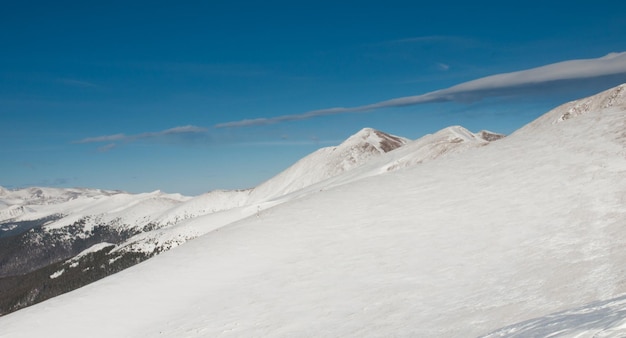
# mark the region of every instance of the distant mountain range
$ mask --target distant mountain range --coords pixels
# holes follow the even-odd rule
[[[5,314],[107,277],[102,281],[0,318],[0,325],[8,337],[36,336],[45,334],[74,335],[100,325],[94,336],[352,336],[487,337],[568,335],[617,336],[626,332],[625,304],[626,220],[626,84],[558,107],[508,136],[486,131],[473,133],[457,125],[413,141],[366,127],[338,146],[319,149],[252,190],[216,191],[193,197],[158,192],[138,194],[90,189],[31,188],[19,190],[0,189],[0,310]],[[180,247],[120,273],[115,273],[175,247]],[[36,317],[38,325],[27,325]]]

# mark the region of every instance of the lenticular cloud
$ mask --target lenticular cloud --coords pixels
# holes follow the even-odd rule
[[[490,97],[509,95],[517,91],[564,81],[569,82],[585,81],[611,76],[617,76],[622,82],[626,82],[626,52],[611,53],[603,57],[590,59],[569,60],[520,71],[493,75],[462,83],[448,88],[419,95],[402,97],[365,105],[353,107],[338,107],[311,111],[303,113],[266,118],[250,119],[223,123],[216,125],[217,128],[232,127],[240,127],[273,124],[287,121],[302,120],[327,115],[362,112],[383,108],[398,107],[437,102],[470,102],[477,101]]]

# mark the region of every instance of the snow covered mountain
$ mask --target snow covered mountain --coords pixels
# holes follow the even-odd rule
[[[127,267],[148,257],[133,254],[118,254],[96,260],[89,253],[121,245],[132,236],[164,226],[154,221],[164,211],[188,199],[178,194],[165,194],[158,192],[143,194],[130,194],[118,191],[107,191],[91,189],[28,188],[17,190],[4,190],[0,198],[5,206],[0,212],[0,313],[6,313],[70,290]],[[51,269],[63,269],[63,263],[77,271],[72,275],[68,274],[53,281],[49,278]],[[57,286],[45,284],[49,281]]]
[[[178,194],[164,194],[158,191],[144,194],[131,194],[120,192],[80,189],[30,188],[7,192],[2,199],[8,206],[0,212],[4,218],[0,222],[0,242],[4,244],[17,241],[20,245],[0,245],[0,276],[16,275],[26,273],[55,261],[73,256],[82,250],[102,240],[109,240],[116,243],[132,234],[161,226],[155,223],[156,218],[166,210],[188,199]]]
[[[623,336],[626,332],[625,311],[626,278],[623,267],[626,261],[626,133],[626,92],[624,84],[594,96],[560,106],[504,139],[489,143],[500,136],[486,132],[474,134],[459,127],[451,127],[379,154],[334,176],[309,180],[309,185],[291,191],[287,182],[299,177],[286,175],[273,184],[285,194],[251,198],[252,190],[229,195],[232,204],[209,211],[202,201],[206,196],[182,201],[151,220],[164,220],[164,226],[131,237],[139,250],[159,247],[159,238],[175,239],[180,233],[193,233],[199,237],[173,250],[82,288],[0,318],[2,333],[9,338],[47,335],[78,336],[89,330],[94,336],[238,336],[417,336],[421,337],[516,336]],[[100,245],[80,256],[110,260],[121,247]],[[75,272],[68,267],[56,266],[46,272],[53,281]],[[195,208],[185,202],[205,207],[196,217],[189,216]]]
[[[120,193],[119,191],[108,191],[97,189],[63,189],[57,188],[37,187],[15,190],[10,190],[0,187],[0,207],[3,207],[0,211],[0,222],[13,219],[18,219],[22,215],[35,212],[38,209],[46,208],[44,206],[58,204],[78,199],[92,198],[96,198],[100,196],[109,196]],[[32,215],[27,217],[33,218]]]

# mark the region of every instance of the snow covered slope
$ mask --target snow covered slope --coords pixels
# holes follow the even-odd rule
[[[231,209],[243,206],[247,202],[250,190],[216,190],[192,198],[174,207],[163,212],[158,218],[156,222],[160,224],[170,225],[175,224],[183,220],[189,219],[217,212]]]
[[[487,146],[475,147],[415,166],[346,183],[263,210],[258,217],[250,217],[218,229],[169,252],[83,288],[0,318],[1,333],[7,337],[57,336],[78,337],[87,332],[94,336],[242,337],[259,336],[287,337],[302,336],[364,337],[399,336],[424,337],[468,337],[490,334],[507,336],[525,328],[530,319],[541,317],[539,335],[577,336],[580,332],[624,335],[622,295],[626,294],[626,227],[626,113],[622,86],[589,99],[594,103],[616,94],[611,107],[592,109],[554,124],[565,107],[560,107],[512,135]],[[579,326],[569,315],[599,308],[607,309],[596,313],[614,316],[615,320],[599,319],[589,326]],[[579,310],[575,310],[595,301],[607,301]],[[560,313],[556,322],[549,320],[550,313]]]

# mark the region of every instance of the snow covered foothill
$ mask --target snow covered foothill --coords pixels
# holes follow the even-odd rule
[[[10,190],[0,187],[0,198],[12,204],[22,203],[28,205],[45,205],[63,203],[81,197],[89,197],[107,195],[111,195],[121,193],[121,191],[114,191],[97,189],[75,188],[62,188],[40,187],[33,187],[21,189]]]
[[[247,203],[250,190],[216,190],[194,197],[165,211],[155,219],[156,223],[167,225],[175,224],[181,221],[213,213],[240,207]]]
[[[111,196],[121,192],[96,189],[68,188],[70,189],[38,187],[12,190],[4,189],[0,191],[0,209],[0,222],[9,221],[9,220],[16,221],[32,220],[52,215],[57,213],[65,207],[61,206],[67,203],[74,205],[82,203],[105,196]]]
[[[79,205],[62,205],[68,208],[58,211],[67,216],[45,226],[48,229],[52,229],[65,227],[85,218],[93,220],[86,225],[108,224],[124,227],[141,227],[151,222],[166,209],[170,208],[190,198],[176,194],[165,194],[159,191],[140,194],[131,194],[123,193],[98,199],[97,201],[89,200],[84,202]]]
[[[89,332],[95,336],[238,337],[261,336],[283,337],[304,336],[362,337],[399,336],[430,337],[472,337],[491,333],[509,337],[530,327],[541,336],[624,336],[624,321],[616,317],[626,312],[625,302],[626,224],[626,113],[623,96],[617,95],[610,107],[594,109],[553,124],[565,107],[560,107],[504,139],[382,175],[366,176],[264,209],[257,217],[248,217],[215,230],[169,252],[80,289],[0,318],[4,337],[56,336],[77,337]],[[568,315],[585,312],[593,326],[581,326]],[[589,98],[592,103],[612,94],[622,86]],[[595,314],[613,316],[614,320],[594,317],[593,310],[605,308]]]
[[[132,194],[116,191],[107,191],[92,189],[29,188],[19,190],[9,191],[0,198],[8,205],[0,210],[0,222],[20,222],[41,219],[57,215],[56,220],[47,223],[43,228],[50,229],[59,229],[83,220],[87,230],[97,224],[105,224],[118,225],[122,227],[141,227],[155,220],[163,211],[190,198],[177,194],[166,194],[159,191],[141,194]]]
[[[245,204],[235,207],[230,207],[226,209],[205,214],[198,212],[196,216],[183,219],[179,219],[176,223],[150,231],[140,233],[117,245],[112,253],[123,252],[129,252],[142,253],[148,255],[157,254],[177,247],[191,240],[216,230],[229,224],[251,217],[260,217],[266,210],[286,201],[287,199],[262,202],[254,204]],[[235,196],[242,197],[238,194],[244,194],[249,191],[239,191]],[[214,204],[203,204],[204,208],[215,206]],[[220,192],[220,196],[229,196],[229,194],[224,195]],[[172,215],[169,211],[167,215]],[[222,205],[218,203],[217,206]]]

